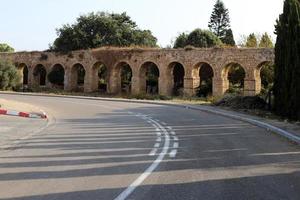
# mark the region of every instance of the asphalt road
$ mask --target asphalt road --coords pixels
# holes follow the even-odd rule
[[[248,200],[284,200],[289,199],[300,200],[300,147],[284,139],[252,125],[227,118],[198,111],[175,107],[144,104],[59,98],[0,95],[12,99],[35,104],[49,113],[52,120],[51,125],[40,132],[21,141],[15,146],[10,149],[0,150],[0,199],[49,200],[57,199],[70,200],[107,200],[111,199],[172,200],[198,199],[211,200]]]

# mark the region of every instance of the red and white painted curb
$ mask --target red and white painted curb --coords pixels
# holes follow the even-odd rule
[[[0,109],[0,115],[18,116],[20,117],[31,118],[35,118],[46,119],[47,117],[46,113],[43,112],[42,114],[34,113],[22,112],[11,110]]]

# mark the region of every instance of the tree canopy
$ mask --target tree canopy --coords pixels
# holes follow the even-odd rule
[[[187,43],[189,34],[185,33],[181,33],[176,39],[174,44],[174,48],[182,48],[186,46],[188,42]]]
[[[0,52],[14,52],[14,48],[13,48],[7,44],[5,43],[0,43]]]
[[[269,37],[268,33],[264,33],[261,38],[260,42],[259,43],[259,47],[262,48],[274,48],[274,45],[272,41],[270,35]]]
[[[0,89],[2,90],[6,90],[15,88],[20,84],[20,80],[21,78],[15,66],[10,62],[0,60]]]
[[[234,46],[236,45],[233,34],[232,29],[228,29],[226,32],[225,36],[222,40],[223,43],[228,45],[230,46]]]
[[[275,105],[275,109],[276,113],[282,116],[295,120],[300,120],[300,51],[300,4],[299,0],[285,0],[284,5],[284,9],[283,14],[281,14],[277,22],[276,29],[277,39],[275,47],[275,78],[274,87]]]
[[[185,48],[183,47],[190,45],[199,48],[208,48],[222,45],[222,43],[220,39],[214,34],[211,31],[199,29],[195,29],[195,30],[188,34],[186,34],[184,33],[179,35],[176,40],[174,46],[174,48]]]
[[[152,34],[150,30],[143,30],[139,29],[134,21],[125,13],[118,14],[112,13],[99,12],[97,13],[89,13],[89,14],[80,16],[75,23],[71,25],[69,24],[63,25],[61,28],[57,29],[57,33],[58,37],[54,42],[50,49],[56,51],[67,51],[83,49],[95,48],[105,46],[114,46],[118,47],[131,46],[135,45],[149,47],[156,47],[157,40]]]
[[[212,12],[209,23],[208,24],[209,29],[225,44],[234,46],[236,44],[235,43],[232,31],[230,27],[230,21],[229,12],[227,8],[225,6],[222,0],[217,0],[214,6],[213,12]]]
[[[245,46],[248,47],[252,48],[256,48],[258,47],[258,43],[256,35],[253,33],[251,33],[247,38],[247,40]]]

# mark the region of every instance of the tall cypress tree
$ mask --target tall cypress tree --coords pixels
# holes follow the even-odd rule
[[[222,42],[226,44],[230,45],[234,42],[231,41],[234,41],[232,31],[230,28],[230,21],[229,12],[227,8],[226,9],[224,4],[221,0],[217,0],[214,6],[213,12],[212,12],[208,26],[211,31],[220,38]],[[227,38],[230,36],[233,38]],[[230,34],[230,29],[231,31],[231,35]],[[228,42],[230,43],[225,43]]]
[[[284,10],[282,15],[280,15],[279,19],[276,26],[277,41],[275,47],[275,81],[274,85],[275,105],[275,109],[276,113],[284,117],[287,117],[291,119],[298,120],[300,119],[300,51],[300,4],[299,0],[285,0],[284,5]]]

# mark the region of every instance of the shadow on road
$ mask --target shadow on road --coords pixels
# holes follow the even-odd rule
[[[155,157],[148,156],[155,142],[156,136],[152,127],[144,121],[134,116],[130,116],[127,112],[143,113],[166,122],[178,134],[180,147],[177,157],[173,159],[167,157],[155,172],[156,182],[151,183],[154,179],[137,189],[138,193],[133,193],[132,199],[275,199],[300,199],[300,151],[299,147],[254,126],[222,117],[194,111],[190,111],[185,114],[179,108],[167,107],[146,107],[126,110],[117,110],[113,113],[100,114],[92,118],[75,118],[65,119],[58,122],[56,129],[50,130],[48,134],[34,137],[23,142],[19,149],[23,151],[22,155],[0,156],[0,183],[11,182],[57,179],[56,180],[64,179],[96,177],[110,176],[112,181],[118,181],[118,175],[131,175],[135,177],[142,173],[153,161]],[[42,195],[29,195],[18,198],[5,198],[30,200],[37,199],[105,199],[117,195],[125,188],[109,186],[102,189],[60,193],[53,193]]]

